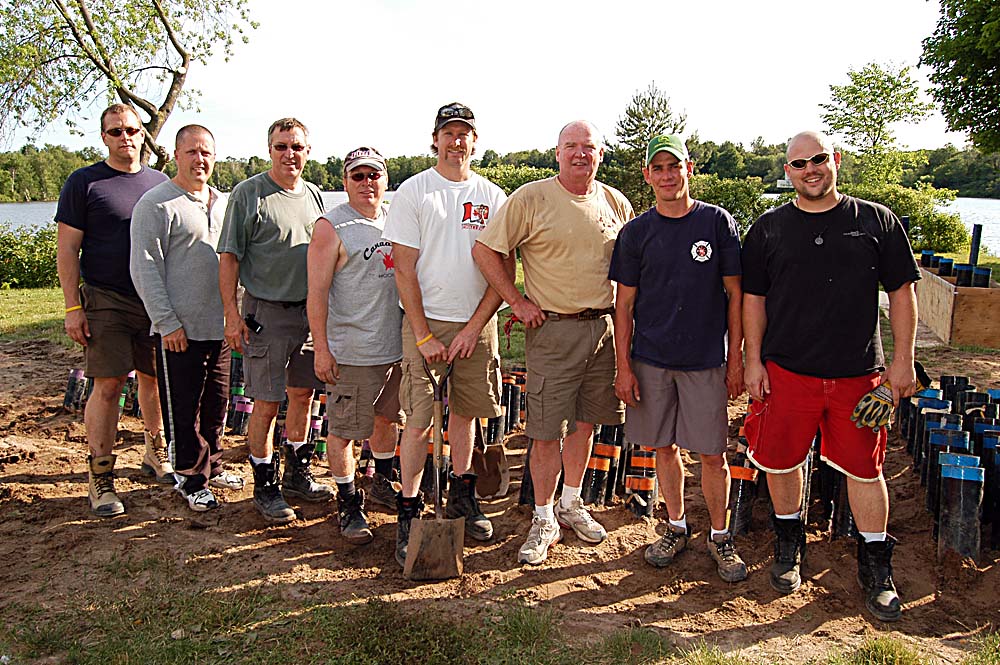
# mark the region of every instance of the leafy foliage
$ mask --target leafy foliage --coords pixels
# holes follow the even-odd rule
[[[955,191],[938,189],[922,184],[913,189],[890,183],[877,184],[863,183],[854,185],[842,185],[838,188],[843,193],[883,204],[898,216],[908,216],[911,242],[914,250],[929,249],[942,252],[957,252],[969,245],[969,233],[957,214],[942,212],[935,207],[955,199]]]
[[[524,165],[497,164],[493,166],[479,166],[474,170],[480,175],[503,189],[508,195],[522,185],[531,182],[555,176],[558,171],[548,168],[541,168]]]
[[[56,225],[53,223],[46,226],[15,227],[8,222],[0,222],[0,288],[26,288],[49,287],[58,285],[56,270]]]
[[[101,155],[90,147],[74,153],[61,146],[46,145],[40,150],[33,145],[29,144],[15,152],[0,153],[0,202],[46,201],[55,199],[58,195],[63,183],[72,171],[101,159]]]
[[[760,178],[752,177],[741,179],[721,178],[714,174],[700,174],[692,177],[690,181],[691,194],[693,198],[720,206],[728,211],[735,218],[741,237],[745,234],[750,225],[761,215],[782,201],[764,196],[765,188]]]
[[[1000,4],[978,0],[940,0],[941,14],[933,35],[924,40],[921,64],[930,66],[934,70],[930,77],[933,87],[930,93],[939,104],[950,129],[954,131],[967,131],[976,145],[985,152],[1000,152],[1000,65]]]
[[[245,0],[24,0],[0,4],[0,101],[0,128],[9,133],[16,125],[41,129],[63,116],[72,128],[85,110],[100,99],[110,102],[115,99],[140,109],[147,117],[143,160],[152,152],[156,155],[158,169],[168,162],[167,150],[156,143],[157,135],[176,105],[184,102],[184,87],[191,63],[206,64],[213,51],[220,48],[227,58],[231,55],[234,36],[246,41],[244,26],[257,27],[250,20]]]

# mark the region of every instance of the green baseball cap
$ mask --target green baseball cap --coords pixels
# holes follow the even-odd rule
[[[656,154],[662,151],[666,151],[678,158],[681,161],[689,161],[689,156],[686,146],[680,135],[674,134],[669,135],[660,135],[654,136],[647,146],[645,161],[647,168]]]

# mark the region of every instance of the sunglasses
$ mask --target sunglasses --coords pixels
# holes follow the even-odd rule
[[[440,109],[438,113],[438,118],[453,118],[474,119],[474,116],[472,112],[468,107],[460,106],[448,106]]]
[[[382,176],[382,172],[356,173],[350,173],[350,180],[357,182],[361,182],[365,180],[374,181],[379,180]]]
[[[271,145],[271,148],[275,151],[281,153],[286,152],[289,148],[295,153],[299,153],[305,150],[307,146],[298,143],[289,145],[282,143],[276,143]]]
[[[120,137],[123,133],[129,136],[134,136],[142,131],[142,128],[130,127],[118,127],[104,130],[104,133],[115,138]]]
[[[809,158],[802,158],[789,161],[788,164],[791,168],[798,170],[804,169],[810,162],[815,165],[821,165],[827,162],[831,157],[830,153],[819,153]]]

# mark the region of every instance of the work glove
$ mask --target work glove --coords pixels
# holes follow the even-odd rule
[[[869,427],[876,431],[880,428],[889,424],[893,407],[893,396],[890,381],[886,381],[863,396],[853,411],[851,418],[858,428]],[[929,387],[930,379],[920,362],[914,362],[914,366],[916,378],[916,392]]]

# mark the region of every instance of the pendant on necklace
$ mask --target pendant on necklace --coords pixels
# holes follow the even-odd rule
[[[823,235],[819,235],[815,237],[814,242],[815,245],[820,246],[824,244],[824,240],[822,236]]]

